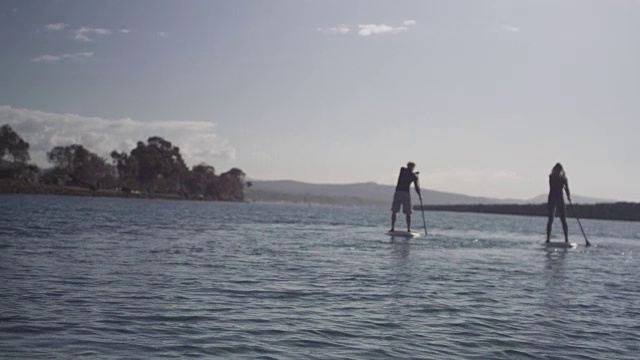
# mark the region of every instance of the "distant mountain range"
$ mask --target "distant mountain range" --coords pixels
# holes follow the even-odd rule
[[[345,205],[356,205],[389,206],[396,186],[378,184],[374,182],[346,184],[317,184],[288,180],[275,180],[271,181],[257,180],[252,180],[252,186],[246,189],[245,198],[250,201],[268,201],[302,203],[311,203]],[[547,202],[547,194],[541,195],[528,200],[514,199],[503,199],[471,196],[467,195],[426,189],[422,189],[423,200],[425,205],[513,204],[542,203]],[[594,203],[615,202],[612,200],[608,200],[575,195],[571,197],[575,203],[588,204]],[[414,197],[414,204],[418,204],[417,197],[413,191]]]

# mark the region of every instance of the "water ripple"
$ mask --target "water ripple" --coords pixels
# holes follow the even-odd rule
[[[0,353],[7,358],[134,358],[369,359],[407,358],[488,359],[635,359],[640,348],[640,297],[639,224],[584,220],[585,229],[595,229],[591,241],[597,246],[572,250],[548,249],[540,245],[545,219],[474,214],[429,213],[430,236],[404,241],[391,241],[384,234],[389,214],[370,208],[313,207],[263,204],[237,204],[34,196],[2,196],[0,203],[0,278]],[[582,236],[572,224],[572,239]]]

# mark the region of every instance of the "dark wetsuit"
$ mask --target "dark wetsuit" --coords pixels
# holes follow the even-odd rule
[[[556,209],[557,211],[562,220],[566,218],[566,209],[564,200],[564,196],[563,192],[565,187],[569,185],[566,177],[560,176],[549,175],[549,179],[550,191],[548,197],[548,215],[551,220],[555,215]]]
[[[402,167],[397,181],[396,191],[410,192],[411,183],[416,182],[418,179],[416,175],[410,170],[408,168]]]

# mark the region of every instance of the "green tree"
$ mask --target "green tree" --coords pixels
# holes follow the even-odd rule
[[[48,159],[54,166],[64,174],[72,178],[77,185],[93,187],[111,187],[114,181],[114,168],[108,164],[103,158],[87,150],[81,145],[74,144],[67,146],[57,146],[47,153]]]
[[[138,164],[137,159],[124,152],[119,153],[114,150],[110,155],[115,166],[119,184],[123,189],[130,189],[137,188],[137,181],[136,179],[138,171]]]
[[[240,201],[244,200],[244,183],[245,173],[238,168],[234,168],[220,175],[216,175],[214,168],[206,163],[202,163],[193,167],[189,174],[186,184],[186,189],[190,195],[197,198],[228,201]]]
[[[193,166],[191,171],[190,171],[185,184],[186,189],[190,196],[198,198],[206,198],[208,199],[215,198],[215,186],[218,177],[216,176],[214,167],[202,162],[201,164]]]
[[[135,159],[138,165],[137,178],[138,182],[147,188],[149,192],[160,191],[158,192],[182,193],[184,189],[184,182],[188,173],[188,169],[181,156],[180,149],[164,139],[160,137],[155,136],[149,138],[146,143],[139,141],[135,149],[131,150],[131,157]]]
[[[244,190],[245,178],[246,174],[241,170],[237,168],[233,168],[228,171],[220,175],[219,186],[221,194],[222,195],[221,200],[232,201],[244,201]]]
[[[28,150],[30,145],[25,141],[7,124],[4,124],[0,129],[0,159],[5,161],[5,155],[12,163],[19,164],[24,164],[30,160],[30,156]]]

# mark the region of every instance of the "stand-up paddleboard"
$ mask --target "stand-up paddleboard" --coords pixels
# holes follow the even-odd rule
[[[422,235],[421,234],[417,232],[397,231],[388,231],[386,234],[390,236],[397,237],[414,238],[419,237]]]
[[[571,242],[544,242],[546,243],[541,244],[547,248],[560,249],[574,249],[578,246],[577,243]]]

